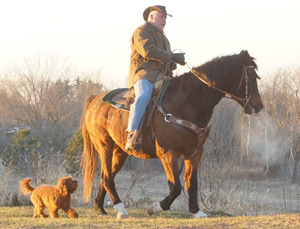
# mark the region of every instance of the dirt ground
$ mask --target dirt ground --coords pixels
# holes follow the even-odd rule
[[[232,189],[236,189],[232,198],[229,198],[226,191],[233,191],[228,187],[223,190],[218,190],[222,193],[217,197],[222,198],[222,194],[225,198],[228,198],[228,202],[227,207],[233,204],[237,206],[224,208],[223,211],[230,209],[236,209],[234,212],[240,215],[280,214],[297,213],[300,211],[300,189],[298,184],[287,184],[282,181],[266,180],[253,181],[229,180],[227,186],[237,183],[240,184],[238,188],[234,187]],[[126,172],[120,172],[116,178],[116,186],[120,196],[128,204],[136,205],[138,207],[146,207],[155,201],[160,201],[168,195],[169,190],[165,174],[148,175],[150,174],[136,174],[124,171]],[[179,197],[175,200],[171,206],[172,209],[177,210],[184,210],[188,211],[187,193],[184,190]],[[205,206],[201,202],[199,197],[200,207],[205,209]],[[132,189],[128,187],[134,183]],[[183,178],[181,177],[182,184],[184,184]],[[203,192],[203,190],[199,190],[199,194]],[[201,175],[198,180],[201,182]],[[240,205],[240,210],[238,209]]]

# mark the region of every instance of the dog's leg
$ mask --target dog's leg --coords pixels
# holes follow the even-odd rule
[[[71,208],[67,209],[69,210],[65,210],[66,214],[71,218],[78,218],[79,217],[78,214],[75,209]]]
[[[48,216],[44,214],[43,210],[44,212],[44,207],[35,207],[33,211],[34,211],[33,217],[31,218],[38,218],[36,217],[41,216],[43,218],[47,218]]]
[[[39,208],[35,207],[34,209],[34,213],[33,218],[37,218],[40,214],[40,212]]]
[[[34,209],[34,213],[33,218],[37,218],[39,216],[42,218],[47,218],[48,216],[43,213],[44,207],[43,205],[35,205]]]
[[[58,218],[59,217],[58,212],[59,209],[57,208],[54,209],[48,208],[49,209],[49,213],[51,218]]]

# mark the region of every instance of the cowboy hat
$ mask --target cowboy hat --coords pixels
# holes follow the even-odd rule
[[[152,6],[151,6],[145,9],[143,13],[143,17],[146,22],[148,19],[149,13],[152,11],[158,11],[162,12],[167,16],[171,16],[172,18],[172,15],[168,14],[167,13],[165,6],[158,5]]]

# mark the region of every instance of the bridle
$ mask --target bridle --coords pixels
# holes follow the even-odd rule
[[[253,66],[244,66],[242,76],[238,86],[235,92],[237,92],[240,88],[244,79],[245,79],[245,98],[241,98],[221,89],[216,87],[212,84],[201,77],[203,74],[198,72],[195,68],[191,68],[186,64],[189,69],[190,69],[191,73],[195,76],[201,81],[208,86],[216,90],[225,94],[226,95],[231,96],[225,98],[234,99],[240,101],[243,103],[243,108],[245,108],[249,103],[251,95],[248,95],[249,91],[248,87],[249,79],[248,73],[248,69],[255,69],[255,67]],[[258,79],[260,79],[259,76]]]
[[[234,99],[242,102],[244,110],[249,103],[251,95],[248,96],[248,81],[249,79],[247,70],[250,69],[255,69],[255,67],[253,66],[243,66],[243,71],[241,79],[239,85],[235,91],[235,93],[239,90],[242,84],[244,78],[245,80],[245,97],[244,99],[236,96],[230,93],[220,89],[216,87],[209,82],[206,81],[200,76],[204,74],[203,73],[199,73],[195,68],[190,68],[190,67],[186,62],[185,64],[189,69],[191,73],[197,77],[197,78],[208,86],[216,90],[225,94],[225,98]],[[181,53],[183,51],[176,49],[172,51],[172,53],[177,50]],[[258,79],[261,79],[259,78],[261,77],[257,76]],[[226,95],[230,96],[231,97],[226,97]]]

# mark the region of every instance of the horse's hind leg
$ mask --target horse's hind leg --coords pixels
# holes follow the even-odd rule
[[[170,192],[168,196],[163,200],[162,201],[153,203],[148,209],[148,214],[153,214],[158,212],[162,210],[168,210],[173,202],[181,193],[181,188],[182,188],[179,177],[178,164],[178,158],[171,153],[172,152],[168,152],[161,158],[160,158],[167,176],[167,180],[169,185]]]
[[[114,150],[112,164],[112,174],[115,179],[116,174],[120,171],[123,166],[126,159],[128,155],[122,150],[118,147],[117,146]],[[104,183],[102,178],[101,180],[99,190],[94,202],[94,207],[96,211],[103,215],[107,214],[107,213],[104,208],[104,200],[107,192],[106,191],[104,187]],[[101,178],[104,176],[103,171],[102,169],[101,174]]]
[[[106,195],[106,191],[104,187],[104,183],[101,179],[99,189],[99,190],[96,197],[94,201],[94,206],[95,210],[99,212],[100,214],[104,215],[108,214],[107,213],[104,208],[104,200]],[[101,178],[104,176],[102,173],[104,172],[102,171],[101,170]]]
[[[119,197],[115,188],[114,177],[115,176],[112,171],[113,151],[114,146],[115,144],[111,138],[106,131],[102,129],[101,134],[101,138],[94,138],[93,141],[100,156],[101,162],[101,180],[102,190],[104,189],[103,188],[107,191],[117,212],[117,217],[118,219],[127,218],[128,214],[124,207],[124,205],[121,201]],[[100,192],[100,201],[102,197],[104,202],[105,193],[104,191]]]
[[[188,193],[189,199],[189,211],[193,214],[195,218],[200,218],[207,217],[207,215],[201,211],[200,210],[198,204],[197,196],[198,186],[197,172],[202,153],[198,152],[199,153],[192,158],[190,159],[185,159],[185,173],[184,177],[185,181],[185,187]]]

